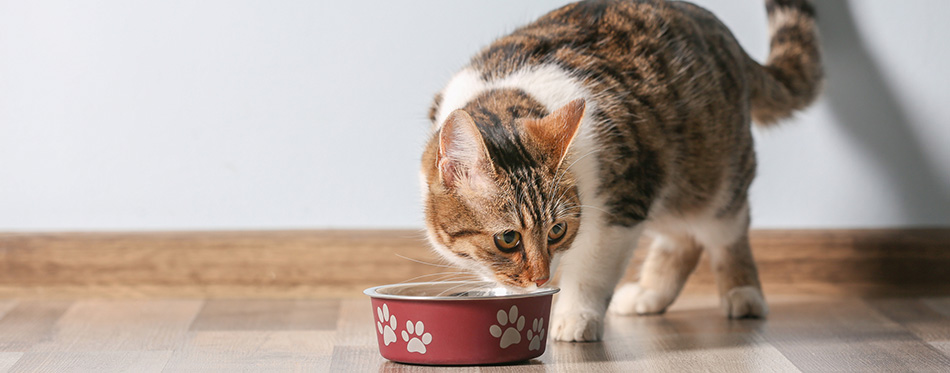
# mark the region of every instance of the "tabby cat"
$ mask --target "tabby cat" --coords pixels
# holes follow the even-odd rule
[[[423,153],[421,172],[428,237],[435,249],[450,262],[511,288],[532,289],[546,284],[557,267],[561,292],[553,311],[550,335],[561,341],[593,341],[602,338],[605,311],[626,315],[661,313],[674,301],[704,250],[709,255],[716,278],[724,312],[730,318],[763,317],[768,311],[750,250],[748,190],[756,168],[750,121],[767,126],[809,105],[817,95],[823,78],[813,8],[809,0],[766,0],[772,47],[764,67],[749,57],[724,25],[711,13],[691,3],[642,0],[591,1],[568,4],[501,38],[477,54],[436,96],[430,112],[434,132]],[[616,287],[642,233],[654,238],[637,282]]]

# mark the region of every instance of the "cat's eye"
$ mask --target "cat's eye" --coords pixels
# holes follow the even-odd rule
[[[503,252],[511,252],[518,248],[521,242],[521,236],[518,231],[508,231],[502,232],[494,235],[494,241],[497,248]]]
[[[561,240],[564,236],[566,232],[566,223],[560,221],[560,223],[553,225],[548,234],[548,243],[555,243]]]

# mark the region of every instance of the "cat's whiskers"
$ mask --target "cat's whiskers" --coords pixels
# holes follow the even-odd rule
[[[476,277],[466,278],[468,277],[447,277],[445,278],[441,278],[438,280],[432,282],[467,282],[472,283],[481,281],[481,279]]]
[[[584,208],[588,208],[596,210],[602,212],[611,216],[616,216],[615,214],[609,211],[599,207],[590,205],[585,205],[577,205],[565,207],[560,213],[576,210],[583,210]]]
[[[428,241],[426,229],[417,229],[419,230],[405,231],[400,231],[400,234],[395,236],[395,238],[404,239],[417,239],[425,241]]]
[[[594,149],[581,156],[576,159],[558,175],[555,181],[551,187],[552,191],[560,185],[560,181],[576,163],[585,158],[595,153],[599,153],[599,149]],[[566,195],[572,188],[566,188],[560,192],[556,198],[554,198],[555,203],[553,204],[556,206],[560,204],[563,200]]]
[[[580,206],[572,205],[568,205],[566,206],[561,206],[557,209],[553,215],[555,221],[559,220],[564,217],[571,215],[575,217],[579,218],[580,214]],[[571,212],[575,210],[577,212]]]
[[[414,277],[397,283],[398,284],[402,284],[414,281],[423,278],[434,276],[441,276],[429,282],[437,282],[446,281],[448,277],[455,275],[466,275],[475,276],[469,272],[465,271],[455,271],[453,272],[441,272],[426,274]]]
[[[459,281],[481,281],[482,278],[476,274],[469,272],[461,272],[456,274],[449,274],[442,276],[435,280],[432,280],[432,282]]]
[[[572,161],[572,163],[563,169],[556,177],[551,187],[551,192],[558,186],[561,180],[575,164],[586,157],[599,152],[599,149],[594,149]]]
[[[471,292],[475,292],[487,289],[492,289],[490,288],[494,287],[494,284],[489,284],[487,285],[479,286],[469,290],[465,293]],[[456,296],[462,297],[463,295],[464,294],[459,294]]]
[[[456,285],[444,290],[435,296],[443,296],[444,294],[449,292],[453,290],[464,286],[468,286],[474,283],[477,283],[474,281],[470,281],[472,282],[464,282],[458,285]]]
[[[600,211],[604,213],[612,216],[616,216],[615,214],[609,211],[599,207],[590,205],[581,205],[577,207],[584,208],[588,208]]]
[[[415,259],[396,253],[392,253],[399,257],[416,263],[438,267],[456,269],[463,269],[465,268],[460,268],[454,265],[441,264],[422,261],[422,260]]]

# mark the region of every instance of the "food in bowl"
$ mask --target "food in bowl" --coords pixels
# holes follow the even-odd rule
[[[424,282],[388,285],[369,288],[363,292],[371,297],[376,334],[381,355],[389,360],[405,363],[433,365],[469,365],[505,363],[527,360],[544,354],[553,295],[560,290],[554,287],[547,287],[528,292],[513,292],[489,282]]]

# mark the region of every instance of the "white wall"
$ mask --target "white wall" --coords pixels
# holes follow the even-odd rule
[[[421,227],[417,177],[418,157],[427,132],[426,113],[431,96],[481,45],[565,1],[247,1],[26,1],[0,0],[0,231],[372,227]],[[947,71],[950,1],[891,2],[887,0],[842,2],[827,0],[819,3],[829,74],[827,95],[811,110],[779,129],[759,134],[760,175],[751,193],[756,227],[866,227],[950,224],[950,75]],[[755,58],[765,57],[767,44],[764,8],[759,1],[708,0],[699,2],[719,14]]]

